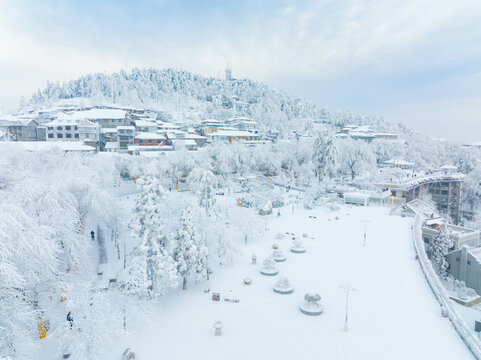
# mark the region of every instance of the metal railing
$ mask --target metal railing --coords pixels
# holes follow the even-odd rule
[[[421,228],[422,222],[420,215],[416,215],[413,228],[413,241],[416,253],[418,256],[419,262],[423,272],[434,294],[441,307],[442,311],[446,314],[455,329],[461,338],[475,357],[476,359],[481,360],[481,342],[471,330],[455,308],[433,267],[431,261],[427,258],[422,237],[422,232]]]

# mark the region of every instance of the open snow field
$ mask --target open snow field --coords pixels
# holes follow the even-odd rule
[[[215,271],[210,280],[195,285],[190,281],[188,292],[173,292],[156,304],[148,322],[143,318],[128,319],[128,331],[132,334],[112,347],[105,359],[119,359],[119,355],[128,345],[135,351],[138,359],[352,359],[472,359],[471,355],[447,319],[444,318],[415,258],[411,230],[412,219],[390,216],[388,208],[376,207],[343,207],[338,211],[296,209],[294,214],[284,208],[281,217],[270,216],[265,234],[245,245],[238,244],[243,252],[235,257],[234,265]],[[262,275],[258,272],[263,260],[272,252],[272,243],[277,243],[288,258],[286,262],[278,263],[279,275],[272,277]],[[320,316],[312,317],[300,313],[298,306],[307,291],[318,292],[325,312]],[[300,238],[304,232],[309,236],[304,242],[307,252],[303,254],[290,253],[291,236],[276,240],[276,234],[293,233]],[[287,276],[295,288],[293,295],[282,295],[272,292],[273,283],[281,276]],[[349,309],[349,332],[344,332],[345,294],[338,286],[347,283],[358,290],[350,294]],[[212,325],[216,319],[224,323],[222,337],[215,337]],[[367,246],[363,247],[364,218],[370,219],[367,225]],[[212,292],[221,292],[221,302],[211,301]],[[257,254],[257,265],[249,264],[252,253]],[[250,285],[244,285],[243,280],[248,275],[254,282]],[[224,297],[240,299],[239,303],[225,302]]]

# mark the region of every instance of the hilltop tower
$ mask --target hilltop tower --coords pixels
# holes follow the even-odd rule
[[[225,71],[225,76],[226,80],[230,81],[231,79],[232,81],[232,72],[231,65],[229,64],[227,64]]]

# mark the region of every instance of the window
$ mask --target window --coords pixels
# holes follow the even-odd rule
[[[57,130],[62,131],[63,130],[62,126],[57,126]]]
[[[67,133],[66,136],[66,138],[70,138],[73,136],[69,133]]]
[[[71,126],[65,126],[65,130],[71,130]]]
[[[469,265],[471,265],[471,261],[468,260],[467,263]]]
[[[74,130],[78,130],[78,126],[74,126]]]
[[[79,134],[74,134],[74,137],[78,139],[79,138]]]
[[[53,132],[52,134],[51,132],[49,135],[48,133],[48,138],[53,138],[54,136]]]
[[[50,131],[53,131],[53,127],[48,127],[49,132]]]
[[[152,140],[150,138],[148,141],[149,144],[152,144]]]
[[[57,138],[63,138],[63,134],[57,134]]]
[[[143,144],[143,140],[141,138],[139,141],[139,144]]]
[[[120,124],[122,120],[120,119],[118,121]]]

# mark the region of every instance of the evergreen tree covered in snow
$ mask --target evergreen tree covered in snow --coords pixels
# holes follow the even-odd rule
[[[331,179],[335,176],[337,172],[339,167],[338,160],[338,153],[335,145],[334,138],[334,134],[331,131],[325,130],[319,132],[314,144],[313,163],[316,174],[320,182],[326,175]]]
[[[215,176],[211,171],[201,168],[197,167],[192,170],[187,178],[187,182],[194,193],[196,193],[199,198],[199,205],[204,208],[207,214],[210,214],[215,204],[215,187],[217,183],[217,180]]]
[[[175,263],[171,255],[171,244],[169,238],[164,232],[163,228],[162,203],[164,196],[164,191],[157,178],[151,177],[147,177],[139,180],[139,196],[137,200],[137,212],[130,225],[132,230],[132,235],[139,237],[139,243],[130,256],[128,264],[129,277],[126,283],[126,291],[130,293],[149,298],[163,294],[166,288],[175,286],[177,279],[177,275]]]
[[[444,276],[446,275],[448,264],[446,257],[453,245],[453,240],[449,237],[449,233],[447,229],[447,225],[444,225],[439,231],[437,235],[434,238],[431,247],[431,260],[433,264],[435,269],[439,275]]]
[[[192,208],[188,206],[184,208],[180,221],[180,227],[174,235],[176,245],[174,252],[174,258],[176,262],[179,275],[183,277],[183,289],[187,289],[187,277],[192,274],[195,274],[196,282],[206,277],[207,277],[208,265],[208,251],[206,246],[201,242],[201,238],[197,233],[195,226],[195,219]]]

